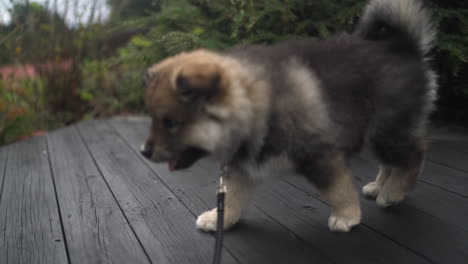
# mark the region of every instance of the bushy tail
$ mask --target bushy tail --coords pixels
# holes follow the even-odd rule
[[[431,50],[436,33],[434,26],[431,21],[431,14],[429,10],[425,8],[421,0],[371,0],[365,8],[355,33],[365,39],[375,41],[387,41],[393,44],[392,46],[400,51],[404,50],[419,54],[422,58]]]

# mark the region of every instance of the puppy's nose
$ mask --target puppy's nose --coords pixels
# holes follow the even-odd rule
[[[153,152],[152,148],[148,147],[146,147],[146,144],[142,144],[140,148],[140,153],[146,158],[150,159],[152,156]]]

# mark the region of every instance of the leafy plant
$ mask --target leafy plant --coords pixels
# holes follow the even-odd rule
[[[12,65],[32,64],[37,68],[37,76],[28,79],[0,81],[0,144],[11,142],[38,129],[51,129],[87,118],[103,117],[117,114],[144,113],[142,78],[144,70],[149,66],[169,56],[185,51],[201,48],[220,50],[239,44],[274,43],[285,39],[322,38],[340,31],[352,31],[367,0],[317,0],[313,1],[293,0],[131,0],[106,0],[110,8],[110,20],[105,23],[99,23],[96,7],[99,0],[93,0],[89,2],[93,16],[84,19],[78,14],[74,19],[81,22],[71,25],[67,24],[66,11],[60,13],[49,5],[55,1],[47,1],[45,5],[23,1],[13,1],[11,22],[0,26],[0,63]],[[437,119],[468,125],[468,7],[463,1],[449,0],[428,0],[439,32],[431,62],[438,73],[440,86]],[[65,5],[71,10],[79,0],[64,0]]]
[[[46,106],[48,103],[43,95],[45,84],[44,80],[39,78],[29,79],[31,80],[0,81],[0,145],[6,143],[14,141],[26,136],[30,135],[33,131],[56,128],[64,125],[66,120],[69,118],[64,112],[60,113],[51,113]]]

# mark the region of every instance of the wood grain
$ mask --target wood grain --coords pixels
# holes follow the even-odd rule
[[[104,123],[95,121],[80,124],[78,128],[100,170],[116,197],[124,213],[132,226],[153,263],[210,263],[212,255],[213,245],[210,235],[199,233],[194,227],[194,216],[142,161],[115,132],[115,131]],[[236,263],[228,252],[223,252],[223,259],[225,263]]]
[[[244,238],[244,242],[236,241],[232,243],[225,242],[230,252],[239,252],[239,258],[253,255],[247,248],[239,249],[239,245],[250,243],[256,244],[255,248],[256,252],[261,248],[271,248],[263,253],[263,257],[255,259],[264,263],[282,263],[286,262],[301,263],[310,262],[312,256],[323,255],[334,262],[341,263],[348,261],[359,263],[386,263],[393,263],[397,260],[404,259],[413,263],[429,263],[415,254],[369,229],[362,228],[351,236],[339,236],[328,229],[327,222],[329,211],[326,205],[316,199],[301,192],[281,181],[274,181],[274,183],[267,182],[258,194],[256,199],[244,217],[241,225],[230,233],[228,237]],[[180,196],[187,206],[198,212],[208,209],[205,204],[210,204],[217,177],[217,167],[211,161],[201,161],[187,171],[169,174],[165,164],[150,164],[160,177],[172,188],[184,191]],[[148,126],[141,123],[135,123],[112,121],[113,126],[136,148],[147,132]],[[294,254],[283,254],[290,251],[290,247],[297,244],[298,239],[310,249],[310,256]],[[280,236],[284,229],[293,236]],[[385,250],[367,250],[371,247],[385,248]],[[275,222],[271,223],[263,221],[265,216]],[[262,232],[266,233],[260,237],[254,234],[261,234]],[[254,263],[247,262],[248,258],[244,257],[245,263]],[[271,225],[268,232],[267,225]],[[282,262],[274,262],[281,259]],[[273,252],[268,255],[267,251]]]
[[[323,254],[321,249],[305,242],[276,220],[263,212],[258,208],[251,206],[236,227],[225,233],[224,245],[235,257],[241,263],[329,263],[333,261]],[[158,164],[147,161],[148,164],[169,187],[176,192],[179,199],[192,211],[197,215],[204,211],[215,207],[215,194],[218,172],[216,166],[208,170],[202,166],[203,161],[187,170],[170,173],[167,168],[167,164]],[[112,121],[112,125],[116,128],[136,151],[148,129],[148,123],[139,123]],[[194,219],[192,224],[194,227]]]
[[[8,146],[0,147],[0,263],[211,263],[215,236],[195,230],[195,218],[202,212],[214,207],[218,168],[213,162],[204,159],[185,171],[169,172],[166,164],[155,164],[143,158],[137,150],[147,134],[149,121],[128,121],[111,119],[86,122]],[[431,146],[425,168],[416,188],[404,202],[394,208],[384,210],[377,207],[374,201],[362,199],[363,223],[349,233],[333,233],[328,230],[327,223],[329,208],[320,198],[316,189],[305,178],[289,175],[267,180],[237,226],[225,233],[222,263],[325,263],[422,263],[465,263],[468,258],[468,165],[468,146],[466,141],[435,139]],[[364,153],[351,162],[355,183],[359,188],[376,177],[377,165],[369,153]]]
[[[55,194],[44,138],[36,137],[8,147],[10,148],[3,189],[0,205],[0,257],[2,263],[68,263],[64,239],[62,232]]]
[[[120,209],[111,192],[95,165],[83,142],[73,127],[69,127],[46,135],[53,174],[57,188],[57,193],[63,221],[65,233],[72,263],[148,263],[149,261],[132,229]]]

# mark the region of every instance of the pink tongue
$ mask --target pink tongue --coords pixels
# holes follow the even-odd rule
[[[176,170],[176,168],[175,168],[177,164],[177,160],[173,159],[175,160],[170,160],[168,163],[169,170],[171,171],[171,172]]]

